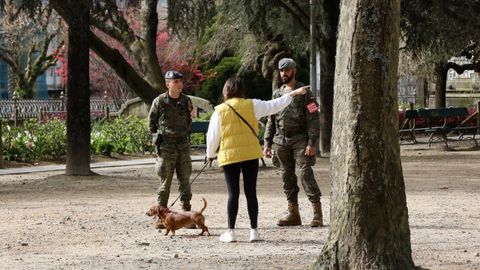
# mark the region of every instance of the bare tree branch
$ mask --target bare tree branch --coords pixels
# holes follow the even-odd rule
[[[95,1],[92,9],[91,22],[92,25],[106,34],[110,36],[122,44],[128,50],[132,43],[134,43],[138,39],[128,23],[123,16],[119,14],[118,8],[115,2],[111,0],[103,0],[99,1]]]
[[[155,88],[159,88],[159,84],[163,84],[163,81],[159,82],[158,79],[158,75],[162,73],[156,52],[156,42],[158,26],[157,3],[159,1],[153,0],[146,0],[142,2],[141,14],[142,27],[141,35],[144,40],[142,48],[143,50],[144,58],[142,68],[149,67],[146,71],[147,79]]]
[[[128,63],[117,49],[112,48],[106,44],[92,32],[90,32],[90,38],[89,40],[91,48],[104,61],[113,68],[120,78],[122,78],[139,97],[146,102],[150,104],[157,95],[158,95],[159,91],[151,86],[148,82],[139,75],[132,66]]]
[[[299,23],[305,31],[309,32],[309,23],[305,22],[303,18],[305,18],[305,16],[302,16],[302,14],[300,14],[291,7],[288,4],[281,0],[277,0],[277,3],[287,11],[295,20],[299,22]],[[309,19],[310,16],[307,16],[306,18]]]

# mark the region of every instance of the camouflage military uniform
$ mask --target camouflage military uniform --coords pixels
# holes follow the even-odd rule
[[[192,195],[189,184],[189,179],[192,171],[189,136],[191,127],[191,112],[193,108],[191,100],[185,95],[181,94],[178,100],[170,99],[167,93],[163,93],[153,101],[149,114],[149,128],[151,133],[154,134],[154,140],[161,140],[157,145],[157,153],[160,158],[157,157],[156,171],[161,180],[161,183],[157,193],[159,205],[167,206],[172,178],[175,171],[179,182],[179,192],[185,190],[180,199],[182,202],[183,206],[189,206]],[[159,159],[162,158],[161,165]]]
[[[286,108],[280,112],[269,117],[265,132],[265,143],[267,147],[272,147],[272,142],[276,144],[276,153],[281,165],[283,181],[283,189],[289,203],[298,203],[298,195],[299,189],[295,172],[296,164],[300,170],[300,176],[302,184],[310,202],[315,203],[319,203],[321,194],[320,190],[316,181],[311,166],[315,165],[315,156],[305,156],[305,149],[307,145],[315,145],[319,135],[319,116],[318,111],[311,113],[307,110],[306,105],[316,100],[310,91],[304,96],[295,96],[291,104]],[[273,92],[272,99],[277,98],[285,94],[285,85]],[[297,82],[294,88],[301,88],[304,84]]]

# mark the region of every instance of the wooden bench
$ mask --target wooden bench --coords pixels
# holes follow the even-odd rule
[[[458,140],[471,139],[474,141],[476,146],[478,146],[475,136],[478,128],[476,124],[471,126],[465,125],[463,124],[469,124],[461,121],[466,117],[470,116],[470,115],[466,107],[460,107],[456,108],[449,108],[427,109],[419,109],[417,112],[419,118],[424,118],[427,122],[427,126],[424,131],[429,136],[428,145],[435,142],[443,142],[448,149],[449,147],[448,142],[449,138],[448,137],[449,133],[454,132],[459,133]],[[454,124],[455,123],[463,122],[459,125]],[[468,136],[464,135],[471,134]]]
[[[406,110],[403,115],[404,119],[400,127],[399,132],[400,143],[405,142],[410,142],[414,144],[417,143],[416,136],[415,137],[416,127],[416,120],[418,116],[418,114],[417,110]]]

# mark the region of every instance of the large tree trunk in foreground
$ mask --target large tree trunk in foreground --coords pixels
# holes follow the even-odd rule
[[[67,93],[67,148],[66,175],[88,175],[92,174],[90,167],[90,134],[91,130],[90,113],[89,67],[89,47],[90,19],[89,15],[91,4],[91,0],[80,1],[70,0],[51,0],[51,3],[56,10],[66,21],[69,27],[68,34],[68,70]]]
[[[411,254],[410,235],[404,183],[399,152],[397,94],[396,90],[398,59],[400,0],[385,1],[375,0],[342,0],[337,51],[334,99],[334,113],[331,161],[331,217],[329,235],[321,254],[313,266],[314,269],[415,269]]]
[[[3,135],[3,123],[1,119],[0,122],[0,169],[4,168],[3,167],[3,143],[2,139]]]

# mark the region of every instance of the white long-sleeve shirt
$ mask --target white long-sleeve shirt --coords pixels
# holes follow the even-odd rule
[[[252,99],[254,111],[254,114],[257,120],[265,116],[274,114],[282,110],[286,107],[292,102],[293,98],[289,94],[285,94],[281,97],[276,99],[265,101],[256,99]],[[212,158],[216,157],[216,151],[220,145],[221,133],[221,119],[216,111],[211,116],[206,138],[207,142],[207,146],[206,153],[208,158]]]

